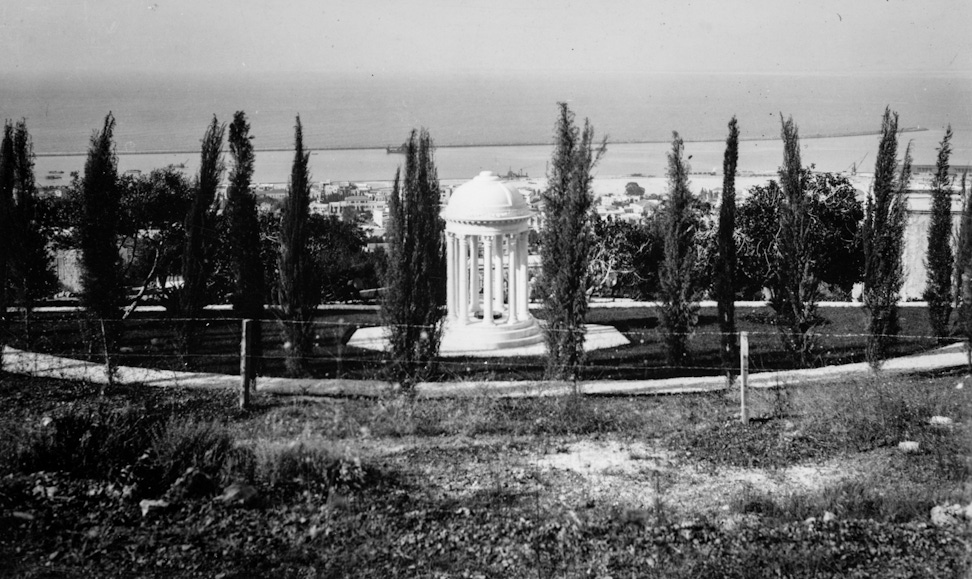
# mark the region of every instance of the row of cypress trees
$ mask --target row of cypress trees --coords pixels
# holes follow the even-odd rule
[[[606,141],[596,144],[590,122],[578,127],[568,106],[561,102],[555,129],[555,145],[548,173],[548,188],[542,192],[544,227],[540,234],[542,267],[538,281],[546,323],[547,377],[554,379],[576,379],[584,358],[584,323],[587,312],[588,262],[591,246],[592,172],[606,149]],[[389,282],[384,307],[385,322],[392,327],[393,352],[401,376],[427,376],[434,360],[444,299],[438,285],[418,287],[415,282],[443,279],[441,225],[436,217],[438,183],[417,176],[435,174],[425,130],[417,144],[414,132],[409,142],[404,185],[397,181],[391,207]],[[896,309],[903,281],[902,259],[905,199],[911,173],[910,143],[900,161],[897,156],[898,116],[887,108],[884,114],[873,188],[868,196],[862,233],[865,256],[864,306],[868,314],[867,359],[877,367],[886,356],[900,328]],[[801,162],[798,129],[792,118],[780,119],[784,156],[779,172],[781,196],[780,223],[772,254],[777,263],[770,303],[777,315],[782,343],[798,365],[811,364],[816,342],[813,331],[819,321],[816,310],[820,281],[814,274],[810,215],[807,196],[810,174]],[[668,158],[669,199],[664,214],[664,255],[660,275],[663,323],[669,364],[682,366],[688,357],[687,338],[697,321],[699,286],[695,278],[697,253],[690,210],[693,197],[688,185],[689,170],[682,140],[676,132]],[[736,242],[734,238],[739,130],[735,116],[729,121],[724,160],[724,180],[718,228],[715,292],[722,340],[721,358],[730,375],[736,359],[735,312]],[[947,244],[952,221],[948,211],[946,226],[933,226],[929,241],[929,306],[936,334],[945,335],[947,327],[934,325],[935,313],[952,304],[951,293],[935,302],[936,283],[951,292],[951,253],[940,259],[931,256]],[[972,297],[972,204],[966,203],[960,262],[955,284]],[[947,156],[950,130],[939,152],[939,165],[933,188],[936,199],[949,199]],[[939,261],[949,266],[945,273],[938,273]],[[960,303],[972,312],[972,298]]]
[[[868,316],[866,358],[876,368],[887,355],[900,329],[897,307],[904,278],[902,259],[905,226],[906,194],[910,183],[912,159],[910,142],[900,160],[897,155],[898,115],[887,108],[884,112],[873,186],[868,195],[862,233],[865,262],[863,303]],[[816,345],[812,329],[819,323],[816,308],[819,280],[814,275],[809,231],[810,221],[806,197],[808,172],[801,165],[798,130],[792,118],[780,119],[784,156],[779,172],[782,193],[779,226],[773,254],[778,267],[771,283],[770,306],[774,309],[784,346],[799,366],[809,365]],[[954,303],[959,305],[959,327],[972,339],[972,202],[965,198],[957,255],[952,256],[952,193],[949,166],[951,131],[949,126],[939,148],[935,174],[932,184],[932,213],[926,258],[928,278],[925,294],[932,331],[941,340],[950,333],[949,320]],[[663,319],[669,362],[678,366],[687,354],[683,341],[695,322],[692,307],[697,297],[691,290],[691,251],[686,244],[687,229],[681,139],[675,134],[669,160],[669,203],[666,210],[665,260],[662,266]],[[735,196],[734,177],[738,154],[738,127],[735,117],[730,121],[724,160],[724,182],[717,241],[715,294],[722,337],[722,363],[728,369],[735,364],[734,283],[736,248],[732,235],[735,227]]]
[[[120,318],[120,306],[124,298],[117,245],[118,215],[117,159],[113,142],[114,117],[109,113],[101,130],[92,136],[81,188],[80,216],[76,225],[81,253],[82,279],[81,303],[93,318],[110,321]],[[295,127],[295,158],[282,215],[282,228],[279,242],[277,293],[280,308],[278,314],[288,347],[286,364],[289,374],[301,375],[309,348],[311,314],[318,301],[315,291],[319,286],[312,277],[306,227],[310,197],[309,153],[303,147],[301,122],[298,115]],[[216,194],[226,168],[223,158],[226,126],[213,117],[202,140],[200,169],[193,186],[193,199],[185,220],[185,237],[182,259],[183,285],[175,304],[184,355],[188,364],[196,340],[195,322],[207,304],[207,288],[212,272],[218,238]],[[232,163],[226,195],[226,222],[230,232],[233,277],[237,283],[232,299],[234,311],[242,318],[264,318],[264,271],[260,259],[260,239],[255,197],[250,189],[254,166],[254,153],[245,112],[237,111],[229,128],[229,147]],[[102,327],[109,351],[118,337],[116,324]]]
[[[407,382],[429,375],[438,348],[445,295],[443,225],[438,215],[439,189],[431,137],[425,129],[409,135],[403,172],[397,171],[390,203],[389,256],[382,316],[390,327],[395,376]],[[549,378],[574,379],[583,360],[583,325],[587,312],[588,260],[593,239],[590,222],[593,171],[606,149],[606,139],[595,145],[593,128],[587,120],[579,128],[568,106],[560,102],[547,189],[542,194],[545,227],[541,233],[542,270],[537,285],[544,298]],[[885,109],[873,189],[869,195],[863,233],[866,259],[864,304],[869,314],[867,358],[878,365],[899,329],[896,305],[902,282],[901,254],[904,224],[904,196],[910,177],[910,144],[900,165],[897,159],[897,114]],[[781,119],[784,157],[779,176],[782,193],[781,225],[775,251],[780,262],[771,303],[777,313],[784,343],[799,364],[807,365],[812,350],[818,280],[811,274],[805,172],[800,159],[798,129],[791,119]],[[77,226],[82,258],[82,303],[96,318],[117,319],[122,289],[116,239],[118,213],[117,164],[113,141],[114,118],[109,112],[102,128],[92,138],[81,188],[82,204]],[[283,213],[279,248],[277,293],[288,349],[287,370],[300,375],[310,347],[310,321],[319,296],[307,244],[310,187],[309,154],[304,148],[299,116],[295,128],[295,156]],[[669,364],[682,365],[688,357],[687,338],[697,321],[699,292],[694,276],[696,253],[683,139],[676,132],[668,158],[669,200],[664,218],[665,242],[661,276],[662,313]],[[241,317],[262,318],[264,289],[255,201],[251,191],[254,156],[246,115],[240,110],[229,127],[229,146],[233,160],[225,208],[231,233],[234,276],[237,283],[232,306]],[[178,302],[183,325],[184,352],[192,351],[192,319],[201,313],[215,242],[216,192],[224,171],[223,144],[226,128],[213,118],[202,141],[200,170],[194,185],[194,200],[185,220],[184,286]],[[953,260],[948,242],[950,231],[949,130],[943,140],[933,187],[933,221],[929,238],[929,309],[936,334],[945,335],[953,301],[972,280],[970,241],[972,228],[964,225],[953,289]],[[738,158],[738,124],[733,116],[725,146],[723,195],[719,219],[715,289],[722,340],[723,365],[731,369],[735,358],[735,175]],[[32,155],[24,122],[14,127],[7,122],[0,154],[0,217],[5,225],[27,223],[33,189]],[[30,254],[11,250],[43,239],[25,224],[16,244],[0,243],[0,276],[18,270],[5,264]]]

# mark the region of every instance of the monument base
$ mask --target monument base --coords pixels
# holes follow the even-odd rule
[[[479,320],[460,327],[453,319],[445,325],[439,354],[443,357],[496,357],[541,356],[546,355],[546,347],[541,326],[534,318],[512,324],[497,322],[491,326],[483,325]],[[587,324],[585,328],[585,351],[616,347],[630,344],[629,340],[613,326]],[[372,350],[385,351],[388,347],[387,328],[383,327],[358,328],[346,345]]]

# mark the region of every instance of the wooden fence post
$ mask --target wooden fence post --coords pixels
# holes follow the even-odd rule
[[[105,363],[105,371],[107,382],[106,388],[114,386],[114,378],[115,370],[111,359],[105,323],[103,317],[100,322],[103,352]],[[101,393],[104,395],[106,390],[103,388]]]
[[[747,398],[749,357],[749,349],[748,332],[743,331],[739,333],[740,343],[740,407],[741,405],[740,419],[743,424],[748,424],[749,420],[749,411]]]
[[[240,408],[245,409],[249,408],[250,398],[250,390],[253,385],[255,369],[252,363],[252,325],[254,321],[250,319],[244,319],[242,322],[242,328],[240,362],[241,389],[240,398]]]

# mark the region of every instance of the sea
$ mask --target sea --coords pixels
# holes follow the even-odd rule
[[[550,155],[558,102],[567,102],[579,125],[589,120],[598,140],[607,138],[607,152],[596,169],[598,176],[663,176],[674,131],[682,137],[693,172],[720,172],[727,124],[733,115],[738,119],[741,137],[740,171],[774,172],[783,157],[779,138],[781,116],[792,116],[800,131],[803,163],[826,171],[872,172],[882,114],[886,106],[899,113],[903,142],[912,141],[915,164],[933,164],[946,126],[953,128],[952,164],[972,164],[972,74],[919,73],[788,74],[508,73],[344,75],[275,73],[235,75],[116,73],[58,75],[38,72],[0,76],[0,118],[26,119],[34,144],[38,182],[50,186],[68,181],[71,171],[82,171],[89,141],[110,110],[116,120],[115,138],[120,171],[147,171],[168,165],[181,166],[191,176],[198,168],[200,139],[212,117],[227,123],[237,109],[247,112],[257,153],[255,181],[284,184],[291,170],[295,117],[302,120],[305,147],[311,149],[311,176],[318,181],[390,181],[403,156],[385,151],[404,142],[412,129],[427,127],[437,147],[435,157],[440,179],[466,179],[484,170],[544,177]]]

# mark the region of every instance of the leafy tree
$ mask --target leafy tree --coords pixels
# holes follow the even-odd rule
[[[693,199],[688,182],[689,167],[684,158],[684,144],[676,131],[673,135],[672,149],[668,155],[668,204],[662,216],[664,231],[664,258],[661,269],[660,282],[661,311],[665,337],[667,363],[678,367],[686,363],[688,356],[688,334],[696,325],[699,305],[700,289],[696,266],[697,254],[691,208]]]
[[[963,172],[961,179],[962,213],[957,251],[955,263],[955,283],[954,290],[957,297],[957,309],[959,330],[966,339],[966,350],[970,369],[972,369],[972,193],[967,188],[967,173]]]
[[[439,215],[439,184],[433,156],[433,144],[428,132],[423,128],[420,132],[412,131],[406,145],[404,176],[397,169],[392,193],[389,199],[389,225],[387,229],[388,257],[384,279],[386,290],[382,300],[382,320],[390,329],[390,342],[394,376],[407,388],[431,374],[440,343],[445,301],[445,256],[443,238],[444,224]]]
[[[254,169],[254,152],[249,131],[250,127],[243,111],[237,111],[229,128],[229,146],[234,162],[230,175],[226,196],[225,218],[227,222],[227,244],[232,250],[232,269],[235,280],[232,302],[235,311],[242,318],[259,319],[263,316],[265,293],[264,269],[260,257],[260,235],[255,196],[250,188]],[[254,343],[259,344],[259,340],[255,338]]]
[[[660,299],[661,273],[664,258],[665,218],[669,211],[669,200],[665,198],[653,213],[647,215],[635,231],[633,242],[638,251],[631,257],[634,271],[633,284],[637,296],[647,299]],[[710,286],[715,265],[714,222],[712,218],[712,205],[693,195],[688,209],[696,252],[694,275],[701,289]]]
[[[606,150],[606,141],[595,147],[593,126],[585,119],[583,131],[575,125],[574,115],[565,103],[559,103],[559,113],[555,130],[555,146],[548,174],[548,187],[541,194],[543,225],[541,233],[541,271],[537,287],[544,300],[543,307],[546,324],[544,330],[548,353],[547,376],[554,379],[575,379],[584,358],[584,322],[587,314],[588,262],[592,240],[591,209],[593,204],[592,171]]]
[[[735,313],[734,306],[736,291],[735,281],[737,264],[735,233],[736,200],[735,189],[735,176],[738,158],[738,141],[739,133],[735,115],[730,121],[723,166],[723,187],[718,227],[716,261],[714,279],[714,286],[721,336],[721,351],[722,363],[731,377],[736,357]]]
[[[895,336],[900,329],[897,306],[903,281],[902,253],[904,240],[905,216],[905,202],[904,195],[910,179],[910,145],[906,151],[899,175],[897,175],[897,137],[898,115],[886,108],[882,123],[882,135],[877,156],[873,186],[867,200],[867,208],[862,233],[865,261],[863,302],[869,316],[866,355],[868,361],[875,369],[886,356]]]
[[[848,294],[854,283],[861,279],[863,268],[863,251],[859,231],[864,212],[852,183],[844,176],[828,173],[815,173],[805,168],[803,178],[811,227],[812,270],[820,282],[832,288],[835,293]],[[771,180],[767,185],[750,187],[746,200],[739,206],[737,214],[737,289],[744,296],[757,300],[764,288],[772,288],[779,264],[777,238],[781,230],[780,215],[783,199],[782,192],[776,180]]]
[[[104,320],[114,320],[120,316],[119,308],[124,297],[121,270],[121,260],[117,246],[119,227],[120,203],[117,170],[117,160],[113,142],[114,118],[110,112],[106,117],[101,131],[95,133],[92,137],[80,190],[78,221],[76,227],[81,255],[81,304],[93,315]]]
[[[14,155],[13,130],[12,124],[8,120],[4,126],[4,132],[2,142],[0,146],[0,323],[5,323],[7,319],[7,298],[9,293],[9,264],[15,248],[15,236],[13,224],[13,194],[16,178],[16,167]],[[0,354],[2,351],[4,328],[0,326]]]
[[[634,223],[627,221],[600,217],[596,213],[592,215],[593,239],[590,247],[588,279],[590,284],[589,293],[607,290],[612,296],[620,293],[632,297],[643,297],[646,291],[653,291],[657,286],[657,270],[662,258],[662,242],[646,221]]]
[[[770,286],[772,293],[770,304],[776,314],[784,347],[798,365],[808,366],[815,344],[812,331],[817,324],[816,304],[820,279],[814,270],[812,226],[806,194],[806,174],[803,169],[800,158],[798,130],[791,117],[783,121],[781,115],[784,153],[783,163],[779,170],[782,205],[776,246],[775,273]]]
[[[362,279],[375,279],[375,273],[364,252],[365,242],[365,234],[357,223],[342,220],[334,216],[311,215],[309,221],[309,243],[317,277],[321,282],[322,300],[332,301],[353,299],[357,297],[356,283],[360,284]]]
[[[302,125],[298,115],[295,128],[295,153],[289,185],[281,216],[281,229],[278,262],[279,277],[278,298],[284,339],[289,345],[286,356],[286,368],[289,375],[296,376],[303,374],[306,359],[310,352],[311,344],[313,312],[319,302],[320,290],[319,282],[315,279],[308,239],[308,223],[310,196],[309,152],[304,150],[302,136]]]
[[[120,201],[120,226],[121,245],[130,257],[124,267],[124,276],[127,284],[140,286],[139,291],[126,310],[125,317],[129,316],[144,297],[156,290],[162,305],[171,311],[180,311],[178,288],[167,286],[168,278],[181,273],[183,252],[185,247],[185,220],[193,201],[193,187],[181,172],[173,168],[155,169],[150,174],[124,175],[119,179]]]
[[[951,177],[949,173],[950,141],[953,134],[949,125],[939,147],[936,165],[936,172],[931,185],[932,193],[931,221],[929,227],[926,263],[928,277],[924,297],[928,304],[929,321],[933,332],[941,342],[948,334],[952,303],[951,285],[952,281],[953,259],[951,244],[952,223],[951,208]]]

